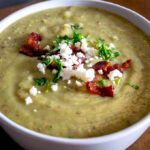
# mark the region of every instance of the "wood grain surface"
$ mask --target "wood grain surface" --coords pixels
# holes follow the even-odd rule
[[[108,1],[122,5],[131,9],[139,13],[145,17],[150,20],[150,0],[106,0]],[[127,150],[150,150],[150,127],[140,138],[140,139],[136,141],[133,145],[128,148]],[[29,5],[33,3],[27,3],[27,4],[12,6],[12,7],[0,9],[0,20],[7,16],[11,13],[19,9]],[[35,2],[43,1],[45,0],[38,0]],[[16,150],[18,148],[16,144]],[[13,145],[14,147],[15,145],[15,144]],[[2,140],[1,142],[3,142]],[[15,147],[14,148],[15,150]]]

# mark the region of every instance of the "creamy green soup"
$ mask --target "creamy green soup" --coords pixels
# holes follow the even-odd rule
[[[150,112],[150,67],[149,63],[150,53],[150,46],[148,38],[142,31],[126,20],[116,15],[99,9],[84,7],[64,7],[44,11],[25,17],[11,25],[0,34],[0,106],[0,111],[12,120],[21,125],[35,131],[54,136],[73,138],[85,138],[106,135],[123,129],[133,124],[138,121]],[[57,90],[55,88],[48,88],[46,93],[45,91],[45,87],[36,85],[32,78],[37,78],[46,77],[49,81],[53,79],[55,75],[48,68],[45,75],[38,71],[37,64],[40,61],[35,57],[30,57],[19,53],[19,50],[26,41],[27,38],[31,32],[39,33],[42,37],[41,46],[44,47],[48,45],[52,46],[52,42],[56,37],[58,35],[66,35],[71,36],[72,32],[68,29],[66,24],[79,24],[83,28],[78,32],[81,32],[86,36],[90,35],[89,40],[91,41],[99,37],[107,44],[113,43],[122,55],[111,60],[112,64],[120,64],[131,58],[132,60],[132,65],[125,70],[119,84],[115,88],[115,93],[114,97],[102,97],[88,92],[85,83],[81,81],[82,86],[77,86],[75,76],[69,80],[59,80]],[[35,96],[30,94],[30,90],[33,86],[39,91]],[[139,89],[135,89],[125,83],[131,83],[135,85],[138,85]],[[32,103],[28,104],[24,101],[28,97],[32,98]],[[52,86],[53,82],[50,82],[50,86]]]

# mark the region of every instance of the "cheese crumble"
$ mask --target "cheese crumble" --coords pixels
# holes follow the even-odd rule
[[[27,106],[28,105],[32,103],[32,98],[29,96],[25,98],[25,102]]]
[[[41,63],[38,63],[37,65],[37,69],[38,68],[41,73],[42,71],[42,74],[45,74],[46,65]]]
[[[58,84],[55,84],[51,86],[52,91],[56,92],[58,89]]]
[[[117,69],[116,69],[112,71],[107,75],[110,80],[114,81],[116,77],[122,77],[122,73]]]
[[[34,85],[29,91],[30,94],[34,96],[36,96],[38,92],[36,87],[35,89]]]

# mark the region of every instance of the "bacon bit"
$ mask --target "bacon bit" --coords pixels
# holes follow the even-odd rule
[[[41,38],[40,34],[32,32],[29,36],[27,40],[27,42],[29,46],[29,47],[33,49],[33,51],[37,51],[41,50],[41,46],[39,44],[40,40],[41,42]]]
[[[30,45],[23,45],[21,49],[20,48],[19,52],[31,57],[44,55],[45,54],[49,51],[47,50],[42,50],[34,52],[29,46]]]
[[[85,54],[80,47],[71,46],[70,49],[72,49],[74,55],[75,54],[79,52],[83,52],[81,53]]]
[[[57,62],[53,62],[46,68],[51,69],[58,69],[58,67],[56,63]]]
[[[20,48],[19,52],[31,57],[36,56],[40,56],[45,54],[49,51],[47,50],[42,50],[40,45],[39,42],[41,41],[41,37],[40,34],[39,34],[32,32],[29,36],[27,40],[27,44],[23,45],[21,49]]]
[[[95,77],[92,82],[96,82],[100,81],[101,77],[97,72],[95,75]]]
[[[126,61],[122,64],[122,68],[125,69],[129,67],[130,67],[131,63],[132,65],[132,60],[130,59]]]
[[[117,64],[112,65],[114,66],[109,66],[107,69],[107,74],[108,74],[112,71],[116,69],[120,71],[122,74],[123,72],[122,68],[119,68],[121,67]]]
[[[101,70],[103,70],[104,72],[108,70],[106,69],[110,66],[110,62],[105,61],[101,61],[99,62],[98,62],[91,67],[96,71]]]
[[[96,84],[96,82],[87,82],[86,84],[87,88],[91,93],[99,95],[103,97],[109,96],[107,97],[113,97],[114,95],[114,87],[112,86],[105,87],[101,87]]]
[[[74,64],[72,68],[74,70],[76,70],[77,69],[79,65],[75,64]]]
[[[78,62],[80,58],[81,60],[81,64],[85,64],[86,58],[82,57],[78,58],[77,60]],[[78,68],[79,64],[78,65],[76,64],[73,65],[73,70],[76,70]]]

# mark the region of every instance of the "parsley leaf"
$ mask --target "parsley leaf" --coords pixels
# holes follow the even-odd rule
[[[95,42],[94,42],[96,45],[101,46],[103,42],[100,38],[97,38]]]
[[[103,43],[101,47],[99,47],[99,56],[102,57],[103,60],[111,60],[113,58],[120,56],[120,52],[113,52],[113,48],[108,47]]]
[[[58,82],[58,81],[60,78],[61,73],[62,69],[62,64],[60,60],[59,59],[55,59],[57,60],[53,60],[56,62],[58,69],[58,71],[53,81],[54,83]]]
[[[51,58],[43,58],[42,63],[46,65],[47,66],[48,66],[52,63],[53,59]]]
[[[79,42],[84,38],[83,34],[79,33],[76,33],[74,30],[73,33],[73,41],[74,43]]]
[[[72,30],[81,29],[83,28],[79,25],[71,25]]]
[[[35,78],[33,79],[36,84],[36,85],[41,86],[45,85],[48,80],[44,77],[42,78]]]
[[[136,89],[137,91],[139,88],[139,86],[132,84],[128,82],[127,85],[128,85]]]
[[[105,80],[103,79],[101,79],[98,83],[104,86],[105,86]]]
[[[41,86],[42,86],[46,85],[46,89],[45,92],[47,92],[50,87],[50,84],[48,80],[44,77],[42,78],[35,78],[33,79],[36,84],[36,85]]]

